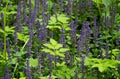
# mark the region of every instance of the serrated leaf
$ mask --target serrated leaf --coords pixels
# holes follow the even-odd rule
[[[54,49],[54,46],[51,44],[42,44],[45,46],[51,49]]]
[[[51,38],[50,41],[50,43],[54,46],[56,46],[57,42],[56,40],[55,42],[55,40]]]
[[[6,32],[9,33],[14,33],[14,28],[16,27],[12,27],[6,26],[5,29]]]
[[[64,45],[60,44],[56,44],[55,49],[58,49],[62,47]]]
[[[56,51],[56,55],[57,55],[64,58],[65,57],[64,54]]]
[[[49,54],[55,55],[55,54],[52,50],[45,48],[41,50],[47,53],[51,53]]]
[[[38,65],[38,59],[36,59],[30,58],[30,66],[33,67],[37,67]]]

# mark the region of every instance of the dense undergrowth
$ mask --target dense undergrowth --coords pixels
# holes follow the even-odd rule
[[[0,79],[120,79],[120,0],[0,0]]]

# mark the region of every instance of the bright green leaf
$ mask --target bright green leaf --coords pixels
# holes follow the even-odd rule
[[[36,59],[30,58],[30,66],[33,67],[37,67],[38,65],[38,59]]]
[[[45,46],[51,49],[54,49],[54,46],[51,44],[42,44]]]
[[[50,41],[50,43],[54,46],[58,45],[57,44],[57,40],[56,42],[55,40],[51,38]]]
[[[69,51],[69,49],[67,48],[62,48],[58,51],[63,52]]]

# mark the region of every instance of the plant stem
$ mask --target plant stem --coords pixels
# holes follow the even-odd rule
[[[4,46],[3,55],[5,58],[5,62],[7,59],[7,57],[6,46],[7,48],[6,43],[6,29],[5,31],[6,23],[6,14],[8,3],[9,2],[7,2],[4,12],[4,29],[3,27],[4,33]]]

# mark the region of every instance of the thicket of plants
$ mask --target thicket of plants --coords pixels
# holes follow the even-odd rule
[[[120,79],[120,0],[0,0],[0,79]]]

